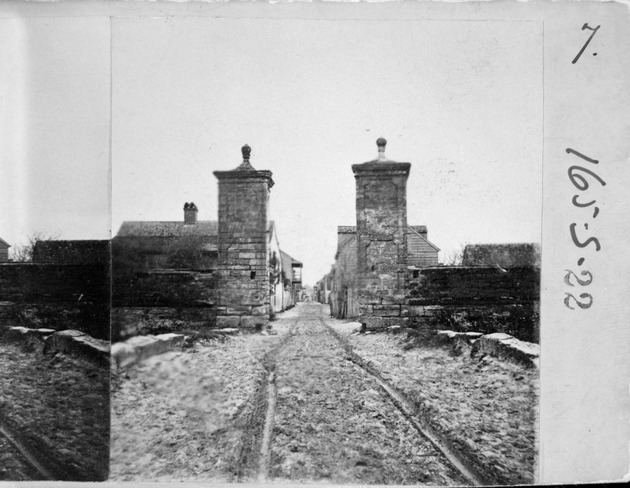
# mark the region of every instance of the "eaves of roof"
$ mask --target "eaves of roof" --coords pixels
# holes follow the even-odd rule
[[[416,235],[426,242],[437,251],[440,251],[440,248],[439,248],[434,244],[415,230],[412,226],[408,226],[408,230],[410,230]]]

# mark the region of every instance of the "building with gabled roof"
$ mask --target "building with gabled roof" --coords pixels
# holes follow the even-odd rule
[[[9,257],[8,253],[9,253],[8,249],[12,246],[0,237],[0,263],[8,262]]]
[[[333,315],[343,318],[348,317],[356,317],[359,313],[359,304],[354,292],[357,286],[358,267],[357,252],[357,238],[355,226],[338,226],[338,243],[335,258],[335,262],[329,275],[319,283],[319,288],[328,290],[330,298]],[[440,249],[428,239],[427,227],[423,225],[406,226],[407,259],[407,268],[413,278],[420,269],[438,265],[438,253]]]
[[[289,280],[292,285],[302,285],[302,278],[301,274],[303,265],[303,263],[295,259],[285,252],[280,250],[283,269],[285,279]]]
[[[193,202],[184,204],[184,219],[180,221],[124,221],[113,241],[114,259],[135,260],[138,266],[147,269],[216,269],[217,249],[218,221],[197,220],[198,209]]]
[[[114,269],[128,268],[136,272],[163,273],[167,270],[202,271],[209,273],[216,273],[219,265],[219,221],[197,220],[198,209],[194,203],[185,203],[184,208],[184,219],[180,221],[124,221],[112,242],[112,252]],[[270,311],[277,312],[287,309],[299,300],[302,286],[301,279],[302,263],[281,250],[278,243],[275,221],[267,222],[268,255],[267,260],[270,278],[278,278],[269,281]],[[114,288],[118,284],[114,279]]]

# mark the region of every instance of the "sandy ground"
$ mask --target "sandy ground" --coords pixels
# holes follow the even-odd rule
[[[109,368],[95,366],[87,362],[58,354],[52,357],[43,355],[40,351],[26,351],[20,345],[0,343],[0,411],[3,421],[28,442],[45,453],[49,463],[68,472],[75,480],[105,480],[108,474],[109,406]],[[35,473],[20,475],[17,468],[16,475],[35,477]]]
[[[533,483],[536,457],[536,415],[538,407],[538,371],[487,357],[482,360],[472,359],[467,355],[453,356],[447,347],[411,346],[405,334],[358,334],[359,324],[332,320],[333,328],[347,339],[355,352],[380,372],[382,376],[417,406],[430,421],[431,426],[450,440],[457,449],[469,455],[483,470],[486,476],[501,484],[518,484]]]
[[[122,374],[114,376],[112,382],[112,428],[110,481],[150,480],[155,481],[179,480],[236,481],[249,472],[251,463],[258,459],[250,453],[251,435],[261,414],[256,396],[266,380],[266,371],[262,364],[265,353],[276,345],[288,327],[279,321],[275,329],[278,335],[251,335],[230,337],[223,341],[207,340],[197,342],[193,348],[152,357]],[[290,322],[292,318],[289,312],[283,321]]]
[[[537,375],[516,365],[489,360],[474,361],[462,356],[452,357],[446,348],[407,347],[403,334],[352,334],[357,326],[328,318],[325,306],[305,303],[277,316],[273,323],[273,335],[242,335],[200,340],[191,348],[155,356],[112,378],[111,481],[190,481],[295,483],[459,485],[467,483],[443,455],[403,416],[371,375],[350,360],[343,341],[376,369],[426,415],[430,416],[434,428],[471,456],[492,477],[512,482],[532,480],[534,457],[534,424]],[[271,416],[267,416],[269,402],[276,403]]]
[[[38,474],[14,446],[0,434],[0,481],[27,481],[38,479]]]
[[[372,377],[348,360],[340,343],[321,323],[322,311],[318,305],[304,305],[299,323],[292,339],[277,355],[277,405],[273,435],[270,477],[304,481],[326,481],[336,484],[409,484],[454,485],[465,482],[436,449],[410,425],[379,387]]]

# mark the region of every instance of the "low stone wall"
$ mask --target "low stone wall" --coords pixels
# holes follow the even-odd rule
[[[507,333],[523,341],[538,343],[539,339],[539,320],[540,270],[534,267],[518,267],[507,270],[494,267],[438,267],[421,270],[417,279],[412,281],[407,299],[407,310],[410,327],[427,331],[428,335],[437,330],[452,330],[460,332],[476,331],[486,334],[497,332]]]
[[[122,341],[134,336],[150,334],[158,334],[176,332],[184,332],[194,334],[195,331],[200,332],[216,327],[216,307],[206,307],[118,307],[112,308],[112,342]]]
[[[101,264],[79,265],[12,263],[0,265],[0,318],[5,324],[33,328],[49,328],[57,330],[76,329],[103,340],[109,340],[109,319],[110,289],[109,266]]]
[[[481,359],[486,355],[488,355],[513,362],[528,367],[539,367],[540,346],[537,344],[519,340],[509,334],[499,333],[495,333],[484,335],[479,332],[457,332],[449,330],[437,331],[436,338],[438,343],[450,346],[451,350],[454,355],[461,355],[465,350],[472,357],[477,357]]]
[[[478,331],[486,334],[501,332],[514,336],[529,342],[539,342],[539,314],[538,303],[523,303],[517,304],[488,302],[484,304],[473,303],[469,304],[453,305],[447,304],[412,306],[408,306],[409,320],[409,326],[416,329],[424,330],[430,335],[436,330],[454,330],[460,332]]]
[[[110,349],[108,340],[97,339],[77,330],[69,330],[57,331],[45,328],[33,329],[20,326],[5,328],[0,329],[0,335],[3,341],[18,343],[25,346],[28,350],[45,354],[59,352],[84,359],[99,365],[108,367],[110,363]]]
[[[169,333],[164,334],[133,337],[123,342],[113,344],[111,349],[112,365],[117,369],[122,369],[130,367],[147,358],[175,349],[181,349],[185,343],[185,336],[180,334]]]
[[[121,276],[113,281],[113,302],[111,326],[112,341],[120,341],[137,335],[200,330],[216,327],[216,309],[215,305],[216,289],[216,276],[212,270],[152,270],[142,272],[136,272],[126,276]]]
[[[215,305],[217,276],[212,270],[175,270],[159,269],[132,273],[127,276],[120,276],[115,274],[112,284],[112,301],[114,307],[190,307]]]

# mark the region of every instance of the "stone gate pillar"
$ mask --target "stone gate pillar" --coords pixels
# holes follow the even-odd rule
[[[269,192],[274,183],[271,172],[266,170],[256,171],[249,162],[251,150],[246,144],[242,149],[243,161],[238,167],[230,171],[214,171],[219,186],[218,225],[218,284],[217,327],[263,328],[268,322],[270,309],[268,253],[268,241],[267,237]]]
[[[407,162],[397,162],[387,159],[384,152],[387,141],[381,137],[377,142],[379,157],[375,160],[352,166],[356,182],[357,251],[358,275],[357,285],[359,304],[359,320],[369,328],[376,328],[403,324],[407,321],[403,316],[406,312],[403,306],[407,277],[407,238],[406,184],[411,165]]]

